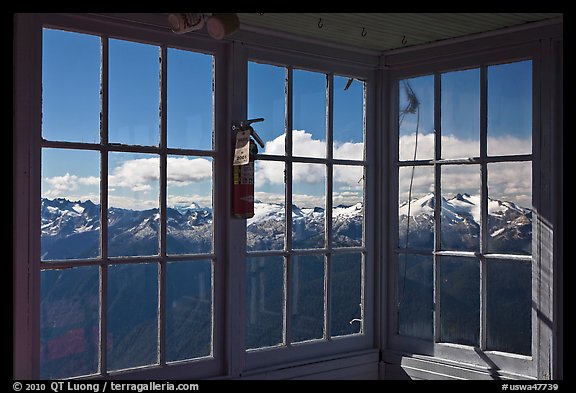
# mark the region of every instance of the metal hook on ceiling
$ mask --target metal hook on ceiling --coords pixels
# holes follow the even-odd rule
[[[364,26],[362,29],[361,35],[362,37],[366,37],[367,33],[366,29],[365,28]]]
[[[405,35],[404,35],[401,42],[404,46],[405,45],[407,44],[407,40]]]
[[[322,28],[323,26],[322,18],[319,18],[318,23],[318,28]]]

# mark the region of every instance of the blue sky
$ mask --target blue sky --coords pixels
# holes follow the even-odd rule
[[[43,138],[51,140],[100,143],[100,40],[97,36],[45,29],[43,44]],[[158,146],[159,141],[160,54],[157,46],[109,39],[109,142]],[[168,147],[208,150],[212,149],[213,105],[212,84],[213,60],[211,55],[169,48],[168,53],[168,118]],[[531,61],[488,66],[488,154],[530,153],[531,148]],[[479,133],[479,69],[442,73],[442,102],[443,156],[450,158],[478,155]],[[326,157],[326,74],[295,69],[293,75],[293,156]],[[284,155],[285,101],[286,68],[250,62],[248,69],[248,118],[262,117],[266,120],[253,126],[267,143],[261,153]],[[99,201],[99,156],[96,152],[43,149],[42,196]],[[109,155],[109,205],[118,207],[149,208],[158,206],[158,157],[150,154],[114,154]],[[363,140],[364,86],[357,79],[345,90],[348,77],[334,76],[334,103],[333,154],[335,158],[362,159]],[[212,164],[210,157],[170,157],[168,161],[168,204],[186,205],[195,202],[205,206],[211,206]],[[418,158],[433,158],[433,108],[434,77],[423,76],[408,80],[420,103],[420,112]],[[324,206],[325,170],[324,165],[296,165],[293,172],[295,199],[317,206]],[[283,163],[260,161],[256,168],[256,193],[258,199],[274,202],[284,202]],[[338,167],[334,168],[334,204],[362,201],[362,167]],[[412,159],[417,114],[405,114],[400,129],[400,159]],[[400,107],[405,107],[407,98],[401,84]]]

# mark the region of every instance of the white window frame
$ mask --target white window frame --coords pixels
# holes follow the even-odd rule
[[[477,43],[446,45],[435,51],[427,48],[419,51],[391,54],[385,60],[389,67],[385,72],[388,87],[385,91],[387,103],[384,116],[388,116],[386,126],[390,132],[385,149],[391,157],[385,171],[389,178],[387,197],[388,215],[390,230],[387,240],[387,300],[383,301],[384,306],[383,315],[388,315],[389,319],[383,326],[383,335],[389,342],[382,356],[385,363],[402,364],[404,356],[408,356],[420,367],[428,372],[439,372],[438,365],[443,365],[442,372],[459,367],[473,371],[469,374],[461,373],[467,377],[472,375],[517,378],[550,378],[552,371],[548,362],[550,346],[554,339],[550,320],[545,316],[553,314],[550,305],[551,287],[558,285],[556,273],[552,276],[554,261],[552,253],[544,250],[542,245],[552,241],[550,228],[543,225],[550,213],[546,204],[556,197],[546,184],[554,175],[551,159],[551,142],[556,138],[542,117],[547,115],[545,106],[549,98],[544,93],[551,94],[551,86],[546,86],[545,77],[553,65],[553,58],[546,58],[545,47],[534,32],[510,34],[504,40],[500,37],[488,37]],[[398,144],[399,80],[426,75],[435,75],[436,81],[442,73],[458,70],[486,67],[493,64],[510,63],[524,60],[532,60],[532,152],[531,156],[533,193],[532,284],[532,356],[526,356],[494,351],[488,351],[462,345],[438,342],[438,316],[435,317],[435,342],[398,335],[397,304],[397,270],[398,256],[405,251],[398,248],[398,172],[400,165]],[[528,155],[504,157],[503,161],[513,161],[517,158],[527,159]],[[436,160],[432,167],[457,160]],[[483,166],[490,162],[489,158],[480,158],[478,163]],[[543,33],[555,36],[554,27]],[[436,251],[434,256],[452,253]],[[481,114],[481,123],[486,112],[485,108]],[[481,72],[481,79],[485,77],[485,72]],[[488,82],[480,80],[481,86]]]
[[[31,48],[28,55],[35,60],[28,64],[19,63],[31,72],[26,82],[29,106],[21,114],[28,117],[27,124],[18,129],[24,131],[18,142],[29,144],[27,169],[23,169],[29,176],[28,192],[19,212],[26,212],[29,249],[27,261],[21,260],[15,267],[18,278],[27,268],[30,273],[26,284],[30,301],[20,312],[28,314],[26,326],[29,335],[14,344],[28,350],[27,368],[23,368],[30,378],[38,378],[40,358],[39,310],[40,274],[41,269],[55,269],[79,266],[100,266],[100,312],[99,373],[88,378],[167,378],[185,375],[192,377],[204,377],[222,374],[225,366],[224,329],[225,256],[223,249],[226,209],[221,209],[225,184],[221,181],[226,139],[214,131],[213,150],[202,150],[171,148],[167,146],[166,131],[167,63],[169,47],[211,54],[214,60],[213,129],[222,128],[226,120],[226,77],[223,44],[212,41],[179,36],[165,30],[140,30],[132,26],[83,15],[37,14],[19,17],[19,21],[29,23],[25,35]],[[40,205],[41,153],[43,148],[62,148],[94,151],[100,153],[100,189],[101,255],[97,258],[82,260],[40,262]],[[44,28],[64,30],[101,37],[101,87],[101,105],[102,117],[99,143],[47,141],[41,137],[41,80],[42,32]],[[158,364],[132,369],[113,371],[106,370],[106,348],[107,314],[106,307],[108,266],[126,263],[155,263],[158,267]],[[108,39],[117,39],[159,46],[161,83],[160,89],[161,120],[159,126],[160,141],[158,146],[149,146],[114,144],[108,142]],[[108,152],[150,153],[159,157],[159,209],[161,218],[158,255],[142,257],[109,257],[107,252],[108,170]],[[212,261],[212,355],[187,361],[167,362],[166,357],[165,307],[166,269],[168,262],[199,259]],[[172,154],[211,158],[213,162],[213,252],[204,254],[168,255],[166,248],[166,223],[167,157]],[[15,363],[15,369],[21,368],[20,363]],[[17,315],[15,323],[20,322]]]
[[[375,209],[374,188],[375,164],[375,123],[373,115],[376,103],[376,73],[368,67],[357,64],[350,64],[343,61],[333,62],[309,56],[304,57],[296,51],[290,54],[259,45],[247,45],[239,49],[237,55],[247,69],[247,61],[278,66],[286,69],[286,108],[285,112],[286,128],[286,155],[259,155],[258,159],[285,163],[286,179],[291,179],[292,163],[313,163],[326,165],[325,247],[311,250],[291,250],[291,220],[286,220],[285,234],[286,240],[285,249],[278,251],[248,251],[243,254],[247,257],[280,256],[289,261],[292,256],[307,255],[323,255],[325,259],[325,281],[324,338],[300,343],[290,343],[289,315],[290,283],[289,269],[285,269],[285,279],[284,330],[285,344],[279,346],[246,350],[245,369],[248,373],[274,365],[320,356],[328,356],[351,351],[368,350],[374,347],[375,296],[374,287],[374,236],[375,216],[365,213]],[[325,158],[309,157],[293,157],[292,152],[292,70],[307,70],[327,74],[327,146]],[[364,167],[364,202],[363,245],[355,247],[337,248],[332,247],[331,234],[333,165],[349,165]],[[360,333],[334,337],[330,333],[330,269],[332,256],[351,252],[362,253],[362,327]],[[333,76],[353,77],[365,82],[364,99],[364,158],[360,160],[332,158]],[[286,182],[285,217],[291,217],[292,194],[291,180]],[[238,236],[245,238],[247,227],[238,228]],[[246,103],[241,103],[244,117],[247,111]],[[247,80],[241,83],[242,88],[247,89]],[[247,97],[247,91],[239,94]],[[248,74],[242,69],[243,76]]]

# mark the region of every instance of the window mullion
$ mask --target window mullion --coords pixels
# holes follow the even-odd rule
[[[166,364],[166,311],[165,307],[166,281],[166,273],[167,267],[166,263],[167,205],[167,155],[166,151],[167,145],[167,71],[168,63],[167,48],[164,44],[160,49],[160,105],[159,109],[160,125],[160,147],[161,151],[159,160],[160,166],[160,173],[159,178],[160,182],[159,195],[159,211],[160,215],[159,242],[160,258],[159,273],[158,326],[158,346],[159,356],[158,360],[161,366]]]
[[[100,236],[101,256],[103,262],[101,266],[100,279],[100,356],[99,362],[100,368],[100,373],[104,376],[108,374],[107,369],[107,303],[108,281],[108,182],[108,134],[109,86],[109,40],[107,36],[101,36],[101,86],[100,97],[101,101],[100,124],[100,143],[103,148],[101,149],[100,198]]]
[[[331,73],[327,75],[326,96],[326,155],[328,162],[326,172],[325,211],[324,215],[325,219],[325,247],[327,251],[325,262],[325,286],[324,331],[326,340],[330,340],[331,334],[331,288],[332,256],[331,252],[332,248],[332,236],[333,188],[333,166],[332,162],[333,154],[333,123],[334,93],[334,75]]]
[[[479,260],[480,266],[480,328],[479,337],[480,341],[479,345],[482,350],[486,349],[487,335],[487,321],[486,317],[487,307],[487,262],[484,256],[487,252],[488,230],[488,197],[487,174],[487,164],[486,160],[487,154],[487,68],[485,64],[480,67],[480,149],[481,171],[481,185],[480,196],[481,200],[480,213],[481,214],[479,239],[480,245],[480,256]]]
[[[440,269],[441,257],[436,252],[441,250],[441,212],[442,208],[441,195],[441,166],[438,162],[441,158],[441,75],[437,73],[434,76],[434,136],[435,140],[434,147],[434,243],[433,268],[433,285],[434,307],[434,320],[433,324],[434,342],[441,342],[440,327],[440,317],[441,313],[440,304]]]
[[[292,67],[286,67],[286,73],[285,96],[285,150],[286,158],[284,179],[285,185],[285,251],[290,252],[292,248],[292,147],[293,109],[293,71]],[[285,292],[284,305],[284,341],[286,346],[290,346],[291,340],[291,329],[290,312],[291,308],[290,304],[291,294],[290,285],[291,281],[290,277],[291,275],[290,268],[291,258],[288,254],[284,259],[284,288]]]

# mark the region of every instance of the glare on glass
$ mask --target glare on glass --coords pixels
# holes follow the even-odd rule
[[[487,249],[489,253],[518,254],[530,255],[532,251],[532,162],[503,162],[501,163],[488,163],[488,224]]]
[[[433,340],[434,296],[433,271],[433,257],[427,255],[399,254],[398,261],[397,289],[398,305],[398,333],[401,335],[415,337],[428,340]]]
[[[398,246],[402,248],[412,248],[430,250],[434,249],[434,211],[435,207],[434,184],[434,168],[431,166],[408,166],[410,167],[399,167],[399,198],[398,217],[399,221],[398,232]]]
[[[490,156],[498,155],[527,154],[532,154],[532,60],[489,66],[487,72],[488,88],[487,151]]]
[[[212,158],[208,157],[178,156],[167,156],[167,212],[166,245],[168,254],[195,254],[212,252],[213,246],[213,215],[212,192]]]
[[[252,124],[254,128],[265,143],[265,148],[259,152],[263,154],[285,155],[285,130],[286,96],[285,92],[286,88],[286,69],[282,67],[252,62],[248,62],[248,119],[264,118],[264,122]]]
[[[478,251],[480,242],[481,203],[480,198],[480,165],[443,165],[441,171],[442,208],[441,213],[441,249],[446,250],[469,251]]]
[[[284,343],[283,329],[284,325],[284,303],[285,293],[284,284],[285,280],[284,273],[284,258],[280,256],[273,256],[269,257],[246,258],[245,283],[245,305],[246,309],[245,330],[246,349],[252,349],[275,346]]]
[[[331,263],[331,293],[330,306],[331,314],[330,318],[331,334],[332,337],[359,333],[363,331],[363,317],[362,290],[363,286],[362,263],[362,253],[344,253],[342,254],[334,254]]]
[[[43,29],[42,56],[42,137],[48,140],[98,143],[100,139],[100,67],[101,59],[100,38],[96,36],[50,29]]]
[[[477,68],[468,70],[445,73],[441,75],[441,130],[442,138],[441,142],[442,158],[460,158],[477,157],[480,153],[480,70]]]
[[[285,164],[283,162],[259,160],[255,162],[255,179],[259,179],[254,184],[255,192],[254,217],[247,220],[247,247],[248,251],[268,250],[284,250],[285,226],[285,196],[284,173]]]
[[[454,257],[441,257],[440,262],[440,340],[444,342],[475,346],[479,345],[480,316],[479,312],[480,302],[480,273],[478,260],[474,258]]]
[[[94,258],[100,256],[100,153],[95,151],[45,148],[42,151],[41,211],[41,259],[45,261],[55,260]]]
[[[159,156],[151,154],[110,152],[109,157],[108,192],[108,247],[109,255],[114,257],[120,256],[158,255],[159,218]]]
[[[399,159],[402,161],[411,160],[430,159],[434,158],[434,75],[429,75],[415,78],[400,80],[398,85],[399,91],[398,123],[399,131]]]
[[[166,296],[165,300],[166,314],[166,358],[169,362],[208,356],[212,354],[212,322],[213,318],[212,281],[212,260],[198,260],[194,261],[167,262],[166,279]]]
[[[293,168],[292,233],[292,241],[294,249],[316,248],[323,248],[325,245],[325,232],[324,228],[325,214],[325,194],[326,166],[322,164],[294,163]]]
[[[211,150],[213,145],[213,120],[214,116],[213,97],[213,56],[204,54],[169,48],[168,53],[167,98],[167,142],[169,147]]]
[[[40,302],[40,378],[45,379],[59,379],[98,373],[99,345],[100,328],[99,323],[99,295],[100,281],[99,268],[95,266],[87,266],[56,270],[42,270],[40,276],[41,283]]]
[[[300,70],[294,70],[293,75],[293,129],[292,134],[293,156],[316,157],[326,157],[326,94],[327,76],[322,73]]]
[[[324,338],[324,307],[325,297],[324,272],[325,268],[324,257],[321,255],[307,255],[305,256],[292,256],[289,262],[290,276],[290,291],[291,295],[289,308],[291,321],[290,325],[291,329],[291,342],[298,342]]]
[[[158,344],[158,271],[156,263],[113,265],[108,268],[107,318],[107,334],[106,343],[108,350],[107,365],[109,370],[117,370],[153,364],[157,364]]]
[[[335,247],[353,247],[362,245],[363,237],[364,201],[364,168],[361,166],[357,166],[333,165],[332,226],[332,245]]]
[[[334,76],[334,83],[333,126],[333,158],[346,159],[362,160],[364,156],[364,108],[365,104],[364,95],[365,85],[363,81],[353,79],[350,83],[350,77]]]
[[[160,124],[159,108],[160,98],[160,76],[159,47],[145,44],[121,40],[111,39],[109,45],[109,141],[113,143],[159,146]]]

